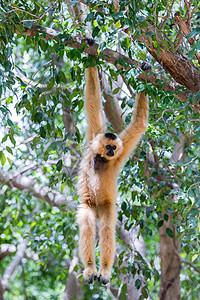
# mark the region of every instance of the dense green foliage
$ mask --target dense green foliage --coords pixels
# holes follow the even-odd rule
[[[199,113],[193,109],[192,101],[197,98],[200,102],[200,90],[197,94],[191,93],[187,102],[181,102],[175,98],[173,91],[163,91],[163,81],[157,78],[158,85],[153,85],[147,81],[139,81],[138,76],[141,71],[133,66],[128,70],[126,60],[121,60],[118,68],[107,62],[102,50],[107,48],[118,50],[120,46],[125,55],[140,62],[146,60],[151,63],[153,72],[164,74],[170,80],[171,78],[149,53],[147,47],[137,39],[142,33],[142,29],[147,27],[147,22],[160,28],[163,23],[162,15],[166,16],[170,6],[167,1],[119,1],[120,11],[116,12],[111,0],[109,4],[102,1],[90,1],[94,8],[87,9],[87,18],[83,21],[80,17],[81,13],[74,17],[72,12],[79,1],[70,1],[69,6],[63,1],[1,1],[0,16],[0,156],[1,163],[0,176],[0,245],[7,244],[17,247],[24,239],[28,238],[27,251],[12,275],[4,299],[60,299],[69,276],[69,266],[77,253],[78,231],[76,220],[76,207],[79,201],[76,192],[77,172],[84,143],[84,128],[86,124],[83,112],[85,82],[83,69],[95,61],[106,74],[113,95],[118,95],[121,108],[126,116],[125,123],[130,121],[133,108],[135,92],[146,90],[150,100],[149,127],[138,147],[121,172],[119,182],[118,220],[124,224],[127,233],[137,226],[136,235],[143,237],[146,250],[146,257],[136,251],[135,257],[131,254],[136,250],[121,241],[117,234],[119,249],[111,283],[117,289],[121,286],[121,299],[127,299],[127,281],[122,280],[124,274],[135,278],[135,289],[142,287],[139,299],[146,299],[149,291],[151,299],[158,299],[160,279],[159,246],[159,229],[167,223],[166,233],[173,239],[176,231],[181,243],[180,257],[182,261],[181,278],[181,289],[182,299],[193,300],[199,298],[200,282],[199,232],[200,224],[199,208],[200,204],[200,132]],[[174,1],[173,10],[167,18],[162,30],[166,39],[158,42],[157,36],[151,31],[147,32],[159,54],[163,46],[166,53],[169,47],[175,52],[178,28],[172,17],[177,9],[183,18],[187,10],[185,5],[179,6],[179,1]],[[73,48],[73,43],[63,44],[72,36],[88,36],[88,26],[92,27],[92,36],[99,45],[98,50],[99,56],[93,59],[85,53],[86,41],[80,49]],[[114,299],[111,293],[97,282],[90,286],[83,283],[83,299]],[[178,50],[198,67],[198,61],[195,55],[200,46],[199,39],[191,47],[185,37]],[[200,13],[198,9],[198,1],[193,1],[191,7],[192,13],[190,38],[197,38],[199,33]],[[56,30],[58,39],[47,40],[47,34],[39,31],[31,36],[26,34],[34,24]],[[50,190],[63,197],[67,205],[49,202],[44,193]],[[16,251],[1,260],[0,273],[2,277],[9,263],[13,261]],[[113,83],[121,74],[126,80],[122,87],[114,87]],[[78,276],[80,271],[80,262],[74,266]],[[127,33],[123,33],[123,28],[128,28]],[[96,10],[95,4],[101,9]]]

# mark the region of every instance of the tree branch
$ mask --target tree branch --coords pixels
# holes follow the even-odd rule
[[[7,244],[3,244],[1,245],[0,246],[0,261],[6,257],[6,256],[10,256],[12,254],[16,251],[16,247],[13,245]]]
[[[152,26],[147,20],[146,23],[147,27],[145,29],[141,29],[143,34],[136,39],[145,44],[149,52],[159,63],[165,70],[167,72],[174,78],[176,82],[184,86],[188,89],[194,93],[197,93],[200,89],[200,73],[197,67],[190,61],[180,53],[174,53],[172,49],[171,50],[170,40],[168,40],[153,24]],[[158,43],[159,47],[155,47],[154,43],[151,36],[147,35],[148,32],[152,32],[155,34],[157,43]],[[162,41],[166,41],[168,45],[168,49],[166,51]],[[95,8],[99,12],[104,13],[102,7],[100,9],[97,5]],[[85,3],[83,0],[79,1],[85,4],[90,7],[92,6],[89,2]],[[127,29],[124,30],[126,33]]]
[[[13,173],[6,172],[5,176],[1,170],[0,172],[0,182],[3,183],[12,188],[16,188],[22,191],[24,191],[42,200],[43,200],[53,206],[60,207],[62,206],[62,209],[70,208],[74,207],[73,201],[72,197],[67,197],[58,192],[54,191],[53,191],[48,187],[44,185],[39,184],[28,178],[29,177],[18,175],[16,178]]]
[[[10,278],[13,273],[17,267],[20,263],[22,258],[23,258],[27,247],[28,239],[29,238],[26,238],[20,243],[18,247],[17,252],[14,258],[8,266],[5,271],[3,277],[2,281],[3,289],[6,290],[8,286]]]
[[[191,91],[194,93],[198,92],[200,85],[200,73],[196,67],[192,64],[185,58],[176,54],[172,53],[168,50],[166,53],[163,49],[157,60],[159,61],[161,65],[166,65],[167,69],[167,60],[171,61],[173,66],[173,72],[175,75],[175,79],[183,74],[187,74],[187,80],[190,80],[190,84],[186,84],[182,79],[182,84],[189,87],[189,89],[185,89],[183,93],[176,90],[183,89],[182,85],[179,84],[167,79],[166,77],[154,74],[147,74],[146,79],[142,73],[139,78],[144,81],[145,80],[152,83],[155,86],[159,84],[155,81],[161,78],[164,82],[163,90],[168,90],[174,94],[174,95],[179,101],[184,102],[188,101],[188,97],[191,93]],[[99,45],[95,43],[91,46],[88,45],[86,39],[82,38],[73,37],[69,35],[62,36],[58,34],[55,30],[41,26],[37,25],[33,25],[31,28],[27,28],[21,33],[16,30],[16,33],[20,34],[34,37],[39,33],[43,33],[40,38],[46,40],[52,40],[58,41],[68,47],[76,49],[84,49],[84,52],[93,56],[98,56],[98,49]],[[139,62],[115,51],[106,47],[100,55],[104,60],[114,65],[119,68],[123,68],[126,70],[130,70],[132,66],[138,68],[141,66]],[[197,102],[193,104],[195,105],[191,105],[192,109],[200,113],[200,108]],[[156,56],[157,51],[158,50],[154,49],[154,55]],[[143,42],[145,42],[145,38],[141,38]],[[149,42],[149,37],[145,36]],[[151,27],[149,30],[153,30]],[[178,83],[181,80],[177,80]],[[169,52],[171,54],[166,54]],[[168,56],[166,60],[166,55]]]

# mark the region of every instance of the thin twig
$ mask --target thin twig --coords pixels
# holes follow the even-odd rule
[[[37,23],[51,10],[56,4],[58,1],[59,0],[56,0],[51,7],[50,6],[44,14],[43,12],[43,15],[38,19]]]
[[[160,29],[161,31],[164,27],[168,19],[169,15],[170,14],[175,0],[173,0],[171,6],[170,6],[166,16],[166,18],[163,22],[160,27]]]
[[[20,11],[30,15],[36,18],[37,20],[38,18],[38,16],[37,16],[22,9],[15,7],[12,6],[10,7],[14,9],[12,10],[7,12],[7,14],[8,14],[14,11]]]
[[[200,269],[194,266],[191,262],[184,260],[183,260],[180,262],[187,264],[193,268],[196,272],[200,273]]]

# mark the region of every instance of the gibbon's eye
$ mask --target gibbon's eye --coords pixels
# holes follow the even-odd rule
[[[116,150],[117,147],[115,145],[111,148],[114,150]]]
[[[109,143],[109,145],[106,145],[106,149],[108,150],[112,149],[112,147]]]

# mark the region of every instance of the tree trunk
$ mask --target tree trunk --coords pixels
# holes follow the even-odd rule
[[[163,225],[160,229],[160,246],[161,268],[161,277],[160,296],[160,300],[180,300],[180,280],[181,260],[179,255],[180,249],[180,241],[177,237],[177,233],[176,228],[171,226],[171,217],[173,216],[168,213],[169,218],[167,222],[165,220]],[[179,142],[176,143],[170,161],[172,163],[184,161],[185,157],[184,149],[189,133],[188,131],[186,134],[179,137]],[[171,229],[173,233],[173,238],[168,235],[166,231],[167,228]],[[174,199],[167,199],[172,202],[176,202],[176,195]],[[173,172],[176,173],[176,168]],[[165,212],[163,212],[164,217]]]
[[[173,231],[174,235],[172,239],[167,233],[165,229],[171,227],[169,223],[165,221],[163,225],[160,229],[160,246],[161,268],[161,277],[160,296],[160,300],[180,300],[180,276],[181,264],[179,255],[180,245],[180,241],[176,238],[177,234],[176,230]]]

